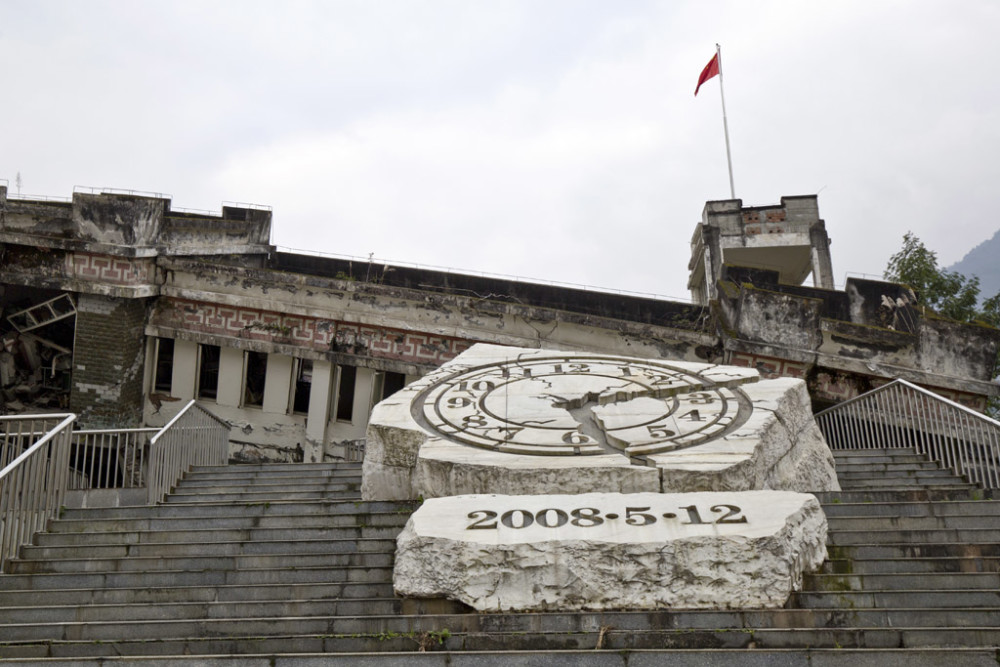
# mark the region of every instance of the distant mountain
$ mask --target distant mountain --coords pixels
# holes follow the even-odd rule
[[[978,276],[980,280],[980,295],[982,299],[988,298],[1000,292],[1000,230],[992,238],[978,245],[967,253],[960,261],[946,268],[947,270],[960,273],[967,277]]]

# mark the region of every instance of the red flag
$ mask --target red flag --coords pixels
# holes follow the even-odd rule
[[[699,77],[697,86],[694,94],[697,95],[701,85],[710,79],[719,74],[718,52],[716,53],[702,71]]]

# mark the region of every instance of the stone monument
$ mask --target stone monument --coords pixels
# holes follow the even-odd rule
[[[826,520],[815,497],[800,492],[838,489],[833,459],[813,419],[804,381],[791,379],[761,381],[756,370],[700,363],[638,359],[605,354],[565,352],[478,345],[377,405],[369,421],[362,487],[364,499],[425,499],[397,540],[394,587],[403,596],[455,598],[479,610],[714,608],[780,607],[801,584],[802,572],[817,567],[825,557]]]
[[[814,491],[838,489],[832,456],[813,419],[804,381],[794,379],[760,380],[756,370],[690,362],[649,360],[608,355],[513,348],[479,344],[377,405],[368,426],[362,493],[364,499],[415,499],[479,493],[534,494],[605,492],[661,492],[775,490]]]

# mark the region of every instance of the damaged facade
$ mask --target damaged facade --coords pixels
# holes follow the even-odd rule
[[[85,427],[161,426],[192,397],[231,423],[234,459],[308,461],[345,457],[364,436],[368,415],[375,402],[478,342],[754,366],[765,373],[806,378],[817,408],[829,405],[901,376],[980,410],[998,389],[991,383],[1000,331],[947,321],[914,305],[905,286],[849,279],[846,291],[833,291],[828,241],[813,197],[784,198],[779,206],[745,209],[739,200],[709,203],[695,236],[691,287],[698,303],[690,304],[419,269],[279,252],[269,244],[271,211],[226,205],[219,216],[173,209],[169,199],[116,193],[75,193],[69,202],[14,199],[0,186],[0,375],[4,411],[71,410]],[[811,271],[818,287],[800,286]]]

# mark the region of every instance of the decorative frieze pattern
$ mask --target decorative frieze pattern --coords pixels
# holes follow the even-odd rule
[[[172,299],[167,307],[159,307],[152,317],[152,324],[207,334],[294,345],[318,350],[339,352],[402,361],[410,363],[439,365],[453,358],[471,345],[470,341],[429,334],[327,319],[283,314],[256,309],[221,305],[188,300]]]

